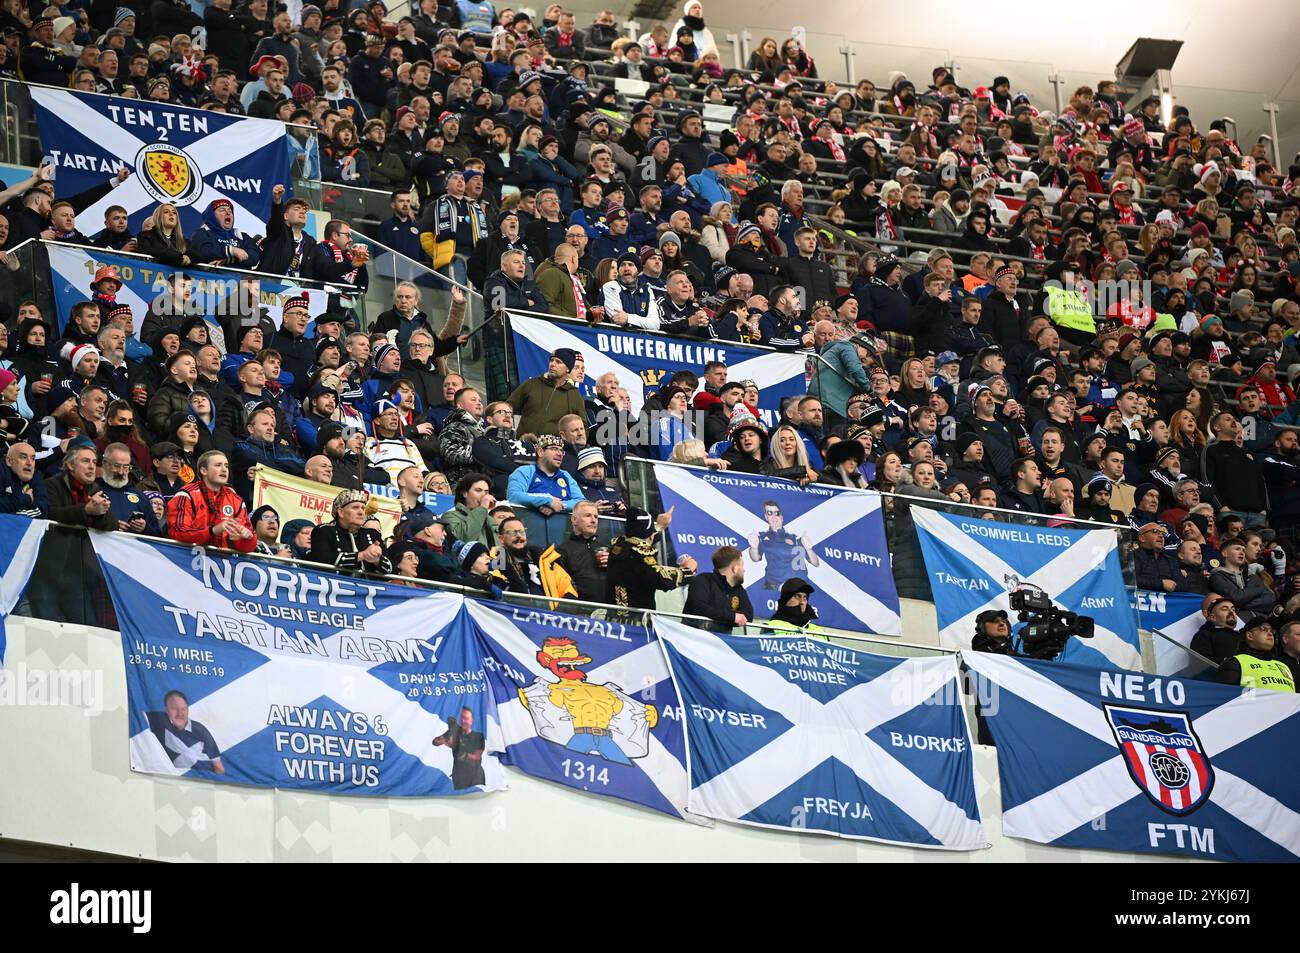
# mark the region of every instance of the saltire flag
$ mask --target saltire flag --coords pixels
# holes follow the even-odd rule
[[[955,657],[903,658],[877,656],[800,636],[740,637],[716,634],[657,617],[656,623],[685,712],[690,783],[689,811],[722,820],[795,832],[806,831],[920,847],[965,851],[987,847],[976,797],[970,735],[963,710]]]
[[[123,167],[131,169],[132,176],[97,202],[77,214],[90,226],[89,235],[98,230],[108,207],[118,204],[126,209],[133,234],[160,203],[176,205],[187,236],[201,225],[201,213],[212,201],[224,198],[233,203],[234,227],[251,235],[263,235],[270,212],[274,185],[291,186],[289,157],[284,124],[277,121],[238,117],[177,105],[35,86],[29,87],[42,147],[57,169],[56,192],[63,199],[107,182]]]
[[[963,661],[976,675],[976,688],[998,752],[1004,835],[1051,845],[1133,852],[1164,853],[1218,860],[1295,862],[1300,856],[1300,776],[1293,769],[1292,754],[1300,743],[1300,695],[1267,690],[1245,690],[1235,686],[965,651]]]
[[[551,352],[559,348],[571,348],[584,356],[586,381],[591,385],[607,372],[614,372],[629,394],[632,419],[640,413],[647,391],[657,390],[676,370],[700,371],[708,362],[717,361],[727,364],[729,381],[754,380],[760,390],[760,415],[767,428],[779,424],[782,398],[807,392],[806,356],[800,354],[774,351],[764,347],[730,342],[669,336],[640,330],[628,331],[553,318],[529,317],[511,311],[509,318],[519,381],[546,373]]]
[[[91,533],[120,625],[126,667],[132,771],[272,787],[375,796],[451,796],[503,789],[503,770],[486,747],[488,696],[478,645],[461,596],[360,579],[142,540],[120,533]]]
[[[1200,610],[1204,596],[1194,593],[1137,591],[1135,597],[1141,628],[1150,631],[1158,630],[1164,637],[1152,635],[1157,674],[1169,676],[1180,675],[1191,677],[1204,672],[1208,667],[1197,658],[1179,649],[1190,649],[1192,639],[1206,621]],[[1245,624],[1239,620],[1238,627]]]
[[[879,494],[813,484],[803,487],[790,480],[658,463],[653,467],[664,511],[675,507],[670,531],[676,552],[693,556],[703,566],[708,566],[713,552],[721,545],[732,545],[744,551],[746,589],[758,618],[769,618],[778,610],[781,584],[789,577],[804,577],[817,591],[812,601],[819,614],[819,626],[892,635],[901,635],[900,605],[893,577]]]
[[[491,696],[488,749],[500,753],[500,762],[534,776],[595,795],[621,799],[678,817],[685,817],[687,785],[681,708],[657,638],[644,627],[526,607],[475,601],[467,602],[480,643]]]
[[[1100,528],[1087,530],[1017,524],[931,510],[914,505],[912,512],[933,591],[941,643],[947,648],[970,648],[978,613],[994,608],[1010,612],[1009,593],[1024,586],[1042,590],[1059,607],[1095,619],[1095,636],[1088,640],[1070,637],[1060,659],[1089,665],[1137,669],[1142,666],[1137,616],[1123,578],[1115,531]]]
[[[122,283],[115,300],[132,308],[138,331],[154,299],[167,293],[167,282],[179,269],[157,264],[144,258],[97,250],[92,253],[77,247],[49,243],[46,247],[49,258],[54,299],[62,333],[74,305],[90,299],[92,295],[91,283],[96,270],[104,265],[116,267]],[[209,324],[220,325],[215,317],[229,312],[239,286],[239,276],[203,269],[183,269],[194,280],[189,313],[206,318]],[[329,294],[321,289],[303,288],[289,280],[268,275],[259,279],[259,305],[278,328],[284,301],[295,295],[307,295],[312,318],[327,311]]]
[[[40,549],[43,538],[50,525],[50,521],[11,514],[0,514],[0,666],[4,661],[7,643],[5,621],[23,595],[30,580]]]

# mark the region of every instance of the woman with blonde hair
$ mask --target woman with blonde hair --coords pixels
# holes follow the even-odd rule
[[[709,253],[714,262],[723,264],[736,233],[736,227],[732,224],[733,212],[731,203],[724,201],[713,202],[709,215],[703,217],[700,235],[700,242]]]
[[[1159,227],[1153,223],[1147,223],[1140,228],[1137,243],[1145,255],[1149,255],[1155,245],[1160,239]]]
[[[817,472],[812,469],[802,438],[796,429],[790,424],[782,424],[776,428],[771,437],[769,447],[770,457],[761,470],[764,474],[798,481],[802,485],[816,481],[818,477]]]
[[[1132,162],[1127,160],[1120,160],[1116,165],[1113,173],[1109,181],[1112,191],[1116,183],[1123,183],[1127,184],[1134,199],[1142,198],[1144,194],[1144,182],[1139,178]]]
[[[183,267],[192,264],[188,252],[188,245],[181,227],[177,207],[170,203],[161,203],[142,224],[142,229],[137,238],[137,251],[162,264],[174,267]]]
[[[728,469],[728,463],[720,458],[708,458],[706,445],[701,439],[692,438],[679,441],[673,448],[667,462],[685,465],[702,466],[718,469]]]
[[[900,368],[900,385],[895,395],[895,400],[904,408],[915,406],[928,406],[933,386],[931,379],[926,373],[924,362],[917,358],[908,358]]]
[[[1247,230],[1243,229],[1236,234],[1232,240],[1233,245],[1241,252],[1244,262],[1256,262],[1259,257],[1259,247],[1257,239]]]

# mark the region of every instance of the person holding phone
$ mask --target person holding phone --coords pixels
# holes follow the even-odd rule
[[[117,519],[121,531],[144,535],[160,537],[164,535],[151,506],[146,498],[146,491],[138,484],[130,449],[126,444],[115,442],[104,446],[101,459],[101,475],[94,487],[109,500],[110,511]]]

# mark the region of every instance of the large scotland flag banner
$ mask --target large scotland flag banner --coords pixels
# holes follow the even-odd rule
[[[1245,691],[1235,686],[967,652],[962,660],[977,675],[977,692],[997,746],[1005,834],[1045,844],[1122,851],[1164,853],[1218,860],[1295,862],[1300,856],[1300,776],[1293,768],[1294,753],[1300,745],[1300,695],[1265,690]]]
[[[782,830],[804,831],[938,849],[967,850],[988,847],[975,794],[972,752],[954,658],[886,658],[802,637],[738,637],[716,634],[657,617],[656,623],[685,712],[689,755],[690,811],[714,818]]]
[[[1070,638],[1060,659],[1090,665],[1136,669],[1141,667],[1138,622],[1119,562],[1116,533],[1108,529],[1082,530],[1017,524],[939,512],[914,506],[912,512],[934,594],[941,643],[948,648],[970,648],[977,615],[988,608],[1009,611],[1009,593],[1019,587],[1040,588],[1060,607],[1095,619],[1095,637],[1089,640]]]
[[[134,175],[99,201],[78,214],[85,222],[100,223],[108,206],[119,205],[127,209],[131,231],[138,232],[144,219],[162,202],[177,206],[187,235],[201,225],[201,213],[214,200],[224,198],[233,203],[236,228],[254,235],[263,233],[271,208],[271,193],[275,184],[290,186],[290,167],[284,125],[276,121],[235,117],[182,106],[34,86],[30,90],[43,150],[57,168],[56,186],[59,197],[71,196],[108,181],[124,166]]]
[[[73,306],[92,297],[91,283],[97,270],[105,266],[115,267],[122,283],[115,300],[131,307],[139,329],[154,300],[167,293],[167,281],[180,270],[157,264],[145,258],[97,250],[91,253],[81,248],[51,244],[47,248],[51,271],[51,282],[61,333],[69,320]],[[239,277],[208,270],[185,270],[193,280],[192,295],[187,307],[189,315],[205,317],[210,324],[218,324],[216,316],[226,314],[239,288]],[[321,289],[303,289],[293,282],[266,276],[258,280],[258,304],[276,327],[280,325],[284,302],[291,297],[305,295],[313,319],[328,310],[329,294]]]
[[[117,612],[126,664],[132,771],[334,793],[385,796],[459,795],[503,789],[503,770],[486,748],[488,693],[479,651],[462,597],[226,556],[140,540],[121,533],[91,534]]]
[[[640,330],[624,331],[605,325],[594,327],[584,323],[510,313],[509,318],[520,381],[546,373],[550,354],[558,348],[570,348],[583,355],[585,363],[585,381],[592,386],[605,373],[614,372],[629,394],[632,418],[640,413],[647,390],[654,391],[674,372],[685,369],[698,372],[707,363],[718,360],[728,366],[728,380],[753,379],[760,389],[760,415],[768,428],[779,422],[782,398],[806,392],[806,356],[724,341],[673,337]]]
[[[39,554],[41,542],[51,522],[46,520],[11,514],[0,514],[0,666],[4,661],[7,643],[5,628],[5,620],[21,598],[26,589]]]
[[[684,817],[687,789],[682,711],[657,638],[643,627],[525,607],[474,601],[466,603],[480,641],[490,694],[488,750],[501,752],[500,762],[531,775],[592,794],[625,800],[678,817]]]
[[[670,531],[677,554],[691,554],[702,566],[708,566],[712,554],[719,546],[732,545],[745,552],[746,589],[758,617],[769,618],[776,612],[782,582],[791,577],[803,577],[818,591],[813,600],[822,626],[891,635],[901,635],[900,605],[891,569],[879,494],[811,484],[803,487],[792,481],[747,474],[714,471],[657,463],[654,468],[664,510],[675,508]]]

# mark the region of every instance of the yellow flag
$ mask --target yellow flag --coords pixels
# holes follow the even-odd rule
[[[266,505],[273,507],[278,514],[282,526],[292,519],[306,519],[318,525],[329,522],[333,519],[332,506],[334,499],[342,492],[341,488],[258,466],[255,473],[253,488],[253,509]],[[399,500],[371,493],[368,509],[380,520],[382,533],[385,539],[391,536],[402,514]]]

